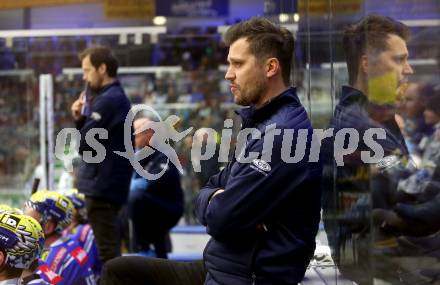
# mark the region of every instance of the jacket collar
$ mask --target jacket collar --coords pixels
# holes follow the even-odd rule
[[[365,115],[368,116],[365,118],[359,117],[359,121],[356,123],[365,124],[367,127],[384,128],[387,130],[387,135],[392,135],[396,141],[400,144],[400,149],[404,155],[408,153],[404,139],[398,126],[394,119],[379,123],[373,120],[368,113],[367,109],[369,102],[367,96],[359,90],[350,86],[343,86],[339,106],[340,109],[344,109],[343,108],[353,104],[357,104],[361,106],[366,111]],[[361,122],[363,118],[365,121]]]
[[[355,103],[361,104],[366,106],[368,102],[368,99],[366,95],[359,90],[353,87],[349,86],[342,86],[342,93],[340,99],[340,105],[346,106]]]
[[[153,148],[154,152],[149,155],[140,161],[141,164],[145,164],[149,162],[154,160],[159,161],[161,162],[162,160],[165,161],[168,159],[167,155],[158,150]],[[136,152],[141,151],[141,149],[137,149]]]
[[[104,86],[98,91],[96,95],[101,95],[111,88],[115,86],[120,86],[120,83],[116,78],[113,82]]]
[[[289,87],[279,95],[273,98],[267,102],[261,107],[257,108],[253,105],[237,110],[236,113],[241,116],[244,120],[261,121],[270,116],[283,106],[287,104],[295,104],[300,105],[300,102],[296,93],[296,88],[292,87]]]

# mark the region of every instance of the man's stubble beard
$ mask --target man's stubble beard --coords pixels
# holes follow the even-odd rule
[[[90,82],[89,81],[90,89],[93,93],[98,93],[102,88],[103,79],[102,78],[98,78],[96,84],[97,85],[95,85]]]
[[[252,84],[248,85],[251,87],[246,89],[248,91],[244,92],[240,88],[240,97],[236,97],[236,104],[243,106],[249,106],[249,105],[258,103],[263,95],[266,93],[267,87],[267,83],[262,79],[258,77],[257,77]]]

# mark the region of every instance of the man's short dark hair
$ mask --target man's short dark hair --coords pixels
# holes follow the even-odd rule
[[[239,39],[245,38],[249,44],[249,50],[260,62],[270,57],[274,57],[279,60],[282,71],[283,80],[286,85],[290,85],[290,75],[294,50],[294,39],[292,34],[290,31],[283,27],[278,26],[263,17],[254,17],[246,21],[243,21],[229,28],[225,34],[224,39],[226,44],[229,46]]]
[[[347,65],[350,85],[353,85],[358,75],[358,71],[362,55],[366,54],[367,48],[380,52],[387,49],[387,40],[389,35],[396,35],[406,41],[408,41],[410,34],[408,27],[402,23],[389,17],[379,15],[371,14],[345,29],[343,39],[343,44]]]
[[[101,64],[105,64],[107,68],[107,74],[111,77],[116,77],[117,73],[118,65],[118,61],[109,48],[101,46],[94,46],[86,49],[79,54],[79,58],[81,61],[88,56],[90,56],[90,60],[93,66],[98,69]]]

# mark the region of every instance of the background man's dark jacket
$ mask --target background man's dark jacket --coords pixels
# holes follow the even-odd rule
[[[122,157],[114,153],[114,151],[120,151],[125,152],[124,139],[124,122],[131,107],[130,103],[123,90],[119,82],[117,81],[103,87],[97,94],[92,97],[92,101],[90,107],[90,114],[77,122],[77,127],[81,134],[81,140],[79,149],[79,153],[83,155],[85,151],[91,151],[95,156],[97,151],[86,143],[85,138],[88,131],[94,128],[105,128],[108,132],[108,138],[104,139],[99,139],[95,136],[96,140],[104,146],[106,154],[104,160],[99,163],[87,163],[83,161],[80,165],[77,183],[77,188],[88,197],[98,198],[114,204],[121,204],[125,203],[127,199],[132,171],[133,169],[128,159]]]

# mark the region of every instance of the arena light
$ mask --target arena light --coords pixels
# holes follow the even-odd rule
[[[167,21],[167,18],[163,16],[157,16],[153,18],[153,24],[156,25],[165,25]]]
[[[289,15],[285,13],[281,13],[280,15],[279,13],[279,21],[282,23],[284,23],[288,21],[289,19]]]
[[[296,14],[293,14],[293,18],[294,22],[299,22],[300,18],[300,17],[298,13],[294,13]]]

